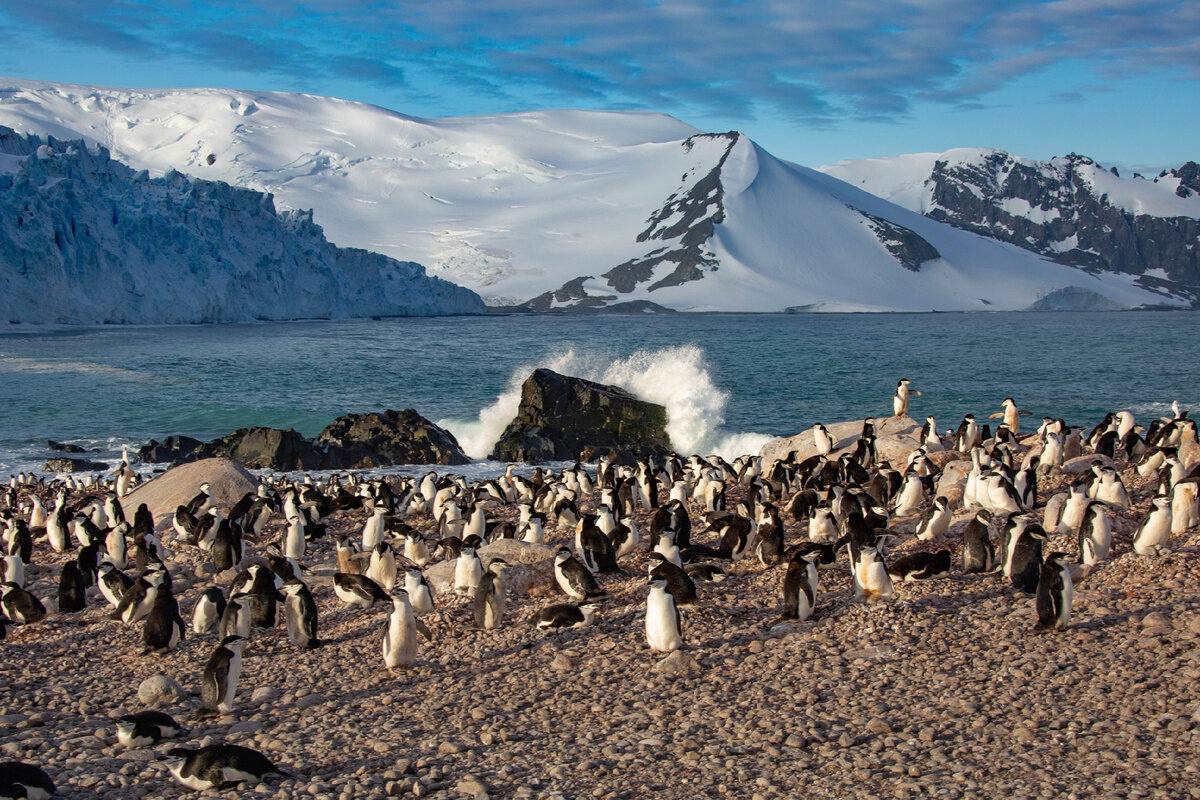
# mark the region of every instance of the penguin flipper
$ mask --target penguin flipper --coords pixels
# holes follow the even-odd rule
[[[419,619],[414,620],[417,631],[428,641],[432,641],[432,636],[430,631],[423,621]]]

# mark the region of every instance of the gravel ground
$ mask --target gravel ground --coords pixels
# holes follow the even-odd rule
[[[468,601],[443,595],[417,664],[396,678],[384,669],[380,646],[387,610],[347,610],[332,593],[333,536],[359,535],[364,512],[338,512],[329,518],[331,533],[308,557],[325,648],[296,652],[282,627],[252,631],[233,715],[197,721],[200,674],[216,637],[192,635],[170,654],[142,656],[141,627],[108,620],[108,606],[94,593],[86,610],[11,629],[0,647],[0,757],[40,764],[68,798],[167,798],[189,795],[155,759],[175,743],[134,751],[117,746],[112,718],[139,709],[138,684],[156,673],[174,677],[192,696],[161,707],[186,725],[185,745],[230,741],[256,748],[297,776],[211,796],[378,798],[400,796],[550,798],[732,797],[887,798],[1200,797],[1197,762],[1200,679],[1200,538],[1195,531],[1174,537],[1167,557],[1137,557],[1129,542],[1154,486],[1123,469],[1137,508],[1115,520],[1114,557],[1077,585],[1072,625],[1061,633],[1036,634],[1033,597],[1017,594],[1000,575],[962,575],[958,570],[960,534],[971,514],[959,511],[946,541],[901,543],[893,553],[951,545],[956,571],[941,580],[897,585],[893,603],[865,605],[853,601],[844,554],[835,569],[823,572],[816,615],[806,623],[780,622],[782,570],[747,560],[732,564],[725,583],[697,585],[704,605],[686,613],[683,651],[666,658],[647,649],[641,617],[646,591],[643,553],[627,560],[625,576],[600,576],[608,594],[595,627],[545,634],[522,624],[534,610],[567,599],[555,590],[511,599],[504,627],[490,632],[473,631]],[[173,548],[171,569],[184,618],[212,576],[195,549]],[[26,583],[53,610],[59,566],[64,561],[39,541]],[[1076,550],[1069,537],[1055,537],[1046,549]],[[1066,480],[1052,475],[1042,493],[1043,500]],[[799,541],[804,531],[789,526],[788,544]],[[911,519],[892,523],[898,531],[911,530]],[[266,533],[275,537],[282,528],[277,517]],[[409,520],[429,531],[429,518]]]

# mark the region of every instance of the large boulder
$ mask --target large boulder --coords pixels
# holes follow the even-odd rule
[[[43,471],[47,472],[62,473],[93,472],[105,472],[110,468],[107,463],[93,461],[86,459],[59,456],[48,459],[43,466]]]
[[[293,429],[283,430],[260,427],[240,429],[223,437],[208,442],[201,446],[195,454],[200,458],[224,457],[250,469],[264,469],[288,471],[321,469],[325,454],[310,441]]]
[[[186,436],[168,436],[162,443],[152,440],[138,450],[138,459],[144,463],[181,463],[193,459],[197,450],[203,445],[202,441]]]
[[[512,539],[502,539],[483,546],[477,551],[485,567],[496,558],[503,559],[510,567],[505,573],[509,596],[529,595],[531,591],[553,587],[555,583],[553,570],[555,554],[554,549],[544,545],[531,544]],[[436,595],[447,596],[453,594],[453,584],[456,561],[452,559],[439,562],[425,570],[425,576]]]
[[[920,446],[920,433],[923,425],[906,416],[899,417],[889,416],[874,419],[876,434],[876,452],[878,462],[887,461],[894,465],[903,465],[910,454]],[[817,450],[813,436],[813,431],[809,429],[797,435],[773,440],[764,444],[759,453],[763,460],[764,470],[777,460],[781,460],[794,452],[797,463],[816,454]],[[834,443],[832,457],[836,458],[844,452],[853,452],[862,431],[863,420],[833,423],[826,426]]]
[[[491,458],[508,462],[586,459],[608,453],[624,452],[639,455],[661,454],[672,449],[666,431],[667,415],[665,407],[641,400],[621,388],[559,374],[547,369],[538,369],[523,383],[518,415],[507,427],[494,448]]]
[[[334,469],[359,468],[397,464],[423,464],[462,465],[470,461],[452,434],[427,420],[413,409],[345,415],[336,419],[320,433],[316,441],[327,448],[325,467]]]
[[[197,461],[174,467],[161,475],[143,484],[121,500],[128,517],[132,518],[133,512],[140,504],[145,503],[153,516],[158,530],[170,527],[175,510],[196,496],[202,484],[208,483],[218,506],[229,508],[245,494],[257,490],[256,479],[244,469],[228,459],[215,458]]]

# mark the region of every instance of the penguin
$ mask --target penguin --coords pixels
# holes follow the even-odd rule
[[[894,514],[899,517],[915,514],[925,502],[925,494],[926,488],[925,484],[916,470],[910,469],[905,474],[904,483],[894,507]]]
[[[959,452],[967,453],[979,443],[979,429],[973,414],[966,414],[955,433],[953,449]]]
[[[163,738],[176,738],[183,730],[182,726],[168,714],[153,709],[120,716],[116,721],[118,743],[125,748],[143,748],[152,746]]]
[[[361,549],[365,552],[369,551],[377,545],[382,539],[387,523],[386,516],[388,511],[381,505],[376,505],[371,516],[367,520],[363,528],[361,538]]]
[[[434,611],[433,591],[419,568],[409,567],[405,573],[405,589],[408,595],[411,608],[415,616],[421,617]]]
[[[540,630],[587,627],[593,624],[595,620],[595,614],[600,605],[594,600],[589,600],[576,604],[555,604],[539,610],[530,617],[530,624]]]
[[[388,602],[391,598],[375,582],[364,576],[350,573],[338,572],[333,575],[333,584],[335,593],[342,602],[363,609],[369,609],[377,603]]]
[[[1135,532],[1132,543],[1134,552],[1139,555],[1163,555],[1166,551],[1166,544],[1171,534],[1172,513],[1170,497],[1161,495],[1153,497],[1151,507]]]
[[[1093,483],[1089,495],[1096,500],[1100,501],[1111,507],[1124,510],[1130,508],[1130,502],[1127,491],[1119,475],[1115,469],[1101,467],[1098,472],[1098,480]]]
[[[201,686],[202,711],[210,715],[229,713],[234,707],[234,699],[241,668],[242,654],[246,641],[242,636],[232,635],[222,639],[209,658],[203,671]]]
[[[554,571],[556,581],[561,590],[574,599],[581,601],[606,593],[599,586],[594,576],[579,560],[574,557],[566,547],[560,547],[556,552]]]
[[[61,569],[58,590],[58,609],[60,614],[81,612],[86,607],[86,588],[83,576],[76,561],[67,561]]]
[[[482,578],[483,572],[482,562],[477,553],[475,548],[464,544],[460,551],[455,564],[453,587],[455,592],[461,595],[473,596]]]
[[[269,568],[274,576],[275,584],[279,587],[292,580],[300,580],[302,576],[302,570],[296,560],[283,554],[275,544],[270,544],[265,550],[265,555]]]
[[[596,522],[594,515],[584,515],[580,521],[577,537],[578,556],[593,574],[621,572],[616,559],[616,553],[612,543]]]
[[[393,608],[384,631],[382,646],[383,657],[385,665],[389,671],[394,673],[398,668],[407,668],[415,661],[417,653],[417,623],[406,592],[402,589],[396,587],[391,594]]]
[[[853,565],[853,582],[855,597],[866,602],[872,602],[881,600],[890,601],[893,596],[892,582],[885,563],[877,548],[873,546],[860,547],[857,561]]]
[[[217,523],[210,553],[214,568],[217,573],[236,568],[242,557],[242,544],[240,534],[234,530],[228,519],[222,519]]]
[[[0,566],[0,582],[10,582],[22,587],[24,586],[25,570],[25,561],[18,555],[5,555]]]
[[[1019,419],[1021,415],[1029,415],[1033,412],[1026,410],[1019,410],[1014,399],[1010,397],[1006,397],[1002,402],[1003,411],[990,414],[988,418],[1003,418],[1003,425],[1008,428],[1015,437],[1019,434]]]
[[[418,567],[423,567],[430,562],[429,548],[423,536],[417,530],[412,530],[405,535],[404,556]]]
[[[1068,554],[1054,551],[1047,556],[1041,569],[1036,590],[1036,608],[1038,619],[1036,630],[1040,632],[1066,629],[1070,623],[1073,599],[1073,584],[1067,560]]]
[[[200,791],[231,788],[240,784],[255,785],[262,783],[266,776],[272,774],[287,775],[264,755],[250,748],[232,744],[213,744],[194,750],[186,748],[174,748],[163,756],[167,768],[178,782],[189,789]]]
[[[808,524],[808,538],[810,542],[826,544],[836,542],[838,538],[838,527],[831,508],[819,507],[814,509]]]
[[[661,579],[667,582],[667,590],[672,594],[676,608],[695,606],[700,604],[697,596],[694,582],[687,572],[658,553],[651,553],[646,564],[650,580]]]
[[[888,574],[893,581],[908,582],[927,580],[944,576],[949,574],[952,560],[951,551],[947,548],[934,553],[926,552],[915,552],[895,560],[888,568]]]
[[[204,590],[194,606],[192,620],[192,628],[194,633],[202,635],[213,631],[221,619],[226,607],[225,595],[219,586],[210,586]]]
[[[1035,594],[1043,565],[1042,544],[1047,538],[1041,526],[1034,523],[1022,529],[1013,542],[1010,572],[1010,581],[1016,590],[1029,594]]]
[[[1111,523],[1105,510],[1105,503],[1098,501],[1092,501],[1086,507],[1077,537],[1081,563],[1088,565],[1095,565],[1108,559],[1111,551],[1112,534]]]
[[[288,519],[283,535],[282,553],[291,558],[298,561],[303,559],[306,551],[307,541],[305,534],[305,528],[302,518],[297,515]]]
[[[991,540],[989,528],[992,517],[991,513],[985,510],[979,510],[963,531],[962,569],[965,574],[990,572],[995,567],[996,559],[995,549]]]
[[[233,594],[226,604],[218,625],[218,637],[222,639],[235,635],[243,639],[248,639],[251,625],[251,612],[249,603],[245,595]]]
[[[893,397],[893,416],[898,417],[907,416],[909,406],[910,394],[921,395],[921,391],[911,390],[908,388],[912,381],[906,378],[902,378],[898,382]]]
[[[277,603],[283,599],[276,586],[273,573],[259,564],[254,564],[241,574],[230,586],[231,595],[237,593],[244,594],[250,609],[250,623],[252,627],[261,627],[270,628],[275,627],[277,620]]]
[[[44,605],[36,596],[12,582],[6,582],[0,585],[0,609],[8,620],[15,624],[34,624],[45,618],[47,612]]]
[[[395,585],[397,576],[395,554],[390,544],[384,541],[379,541],[370,552],[369,564],[363,575],[374,581],[386,592],[390,592]]]
[[[784,549],[784,524],[777,507],[770,503],[764,503],[759,510],[758,531],[755,547],[760,562],[766,566],[772,567],[780,563],[783,557]]]
[[[338,572],[345,574],[361,574],[364,567],[362,553],[354,542],[348,539],[342,539],[336,546]]]
[[[314,649],[323,645],[317,634],[318,620],[317,608],[311,592],[303,582],[296,580],[284,584],[282,589],[285,599],[284,611],[286,628],[289,641],[300,650]]]
[[[4,796],[14,798],[27,798],[31,800],[47,800],[55,794],[56,788],[48,774],[39,767],[19,761],[7,761],[0,764],[0,792],[5,792]]]
[[[698,580],[708,582],[723,582],[727,577],[725,571],[719,566],[710,562],[698,562],[689,564],[683,566],[684,571],[694,580]]]
[[[163,654],[175,649],[185,634],[184,622],[180,614],[178,603],[169,589],[161,586],[150,611],[145,620],[143,631],[144,655],[152,652]]]
[[[672,596],[667,590],[667,581],[663,579],[652,579],[646,602],[645,626],[648,645],[653,651],[670,652],[682,647],[681,622],[680,615]]]
[[[640,542],[640,537],[638,529],[632,516],[627,516],[618,523],[609,536],[614,552],[615,559],[621,559],[633,554]]]
[[[810,618],[815,608],[819,582],[819,574],[816,563],[820,556],[819,551],[812,550],[797,554],[789,560],[783,583],[783,619],[804,621]]]
[[[938,539],[944,536],[948,530],[952,515],[949,509],[949,502],[946,497],[940,496],[934,499],[933,507],[923,514],[914,529],[917,539],[922,540]]]
[[[826,427],[819,423],[814,423],[812,426],[814,444],[818,454],[828,457],[833,449],[834,442]]]
[[[502,559],[496,558],[491,561],[481,577],[480,581],[475,590],[473,606],[475,627],[482,630],[492,630],[498,628],[501,622],[506,608],[507,590],[504,574],[509,565]]]

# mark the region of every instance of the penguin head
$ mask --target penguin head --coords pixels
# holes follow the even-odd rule
[[[287,581],[281,588],[281,591],[288,596],[297,596],[305,586],[301,581],[297,580]]]
[[[236,635],[230,635],[221,640],[220,646],[229,649],[235,649],[239,650],[245,646],[247,640],[243,637]]]

